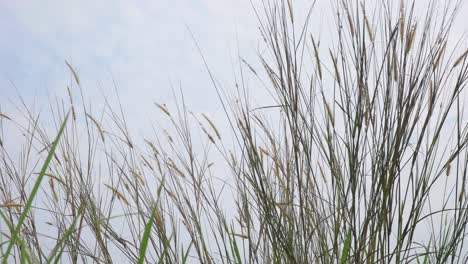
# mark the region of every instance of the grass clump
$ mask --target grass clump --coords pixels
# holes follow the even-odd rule
[[[102,112],[92,112],[85,102],[76,106],[69,88],[69,103],[59,102],[54,109],[54,121],[65,120],[56,139],[51,142],[37,115],[26,110],[27,125],[23,126],[7,113],[0,113],[0,122],[11,122],[22,130],[26,138],[18,161],[11,157],[0,137],[0,179],[2,228],[2,262],[60,262],[219,263],[467,263],[468,257],[465,242],[468,219],[466,185],[468,154],[467,122],[464,116],[464,91],[468,78],[467,52],[458,52],[449,35],[460,3],[429,1],[422,16],[418,19],[415,3],[401,2],[397,7],[383,0],[372,4],[350,0],[336,1],[334,6],[336,27],[329,33],[332,43],[325,49],[321,40],[311,32],[310,18],[314,12],[313,7],[301,21],[291,1],[263,1],[255,10],[266,50],[259,57],[264,73],[242,60],[241,76],[257,79],[272,95],[273,105],[254,106],[249,100],[247,86],[237,86],[238,98],[227,98],[207,66],[230,126],[234,145],[229,147],[224,136],[209,115],[188,112],[183,95],[174,108],[161,104],[155,104],[171,126],[155,132],[154,138],[134,139],[130,134],[122,109],[107,105]],[[38,161],[47,153],[47,157],[38,177],[34,177],[29,160]],[[77,71],[67,62],[77,89],[83,94]],[[202,150],[195,139],[197,135],[206,140]],[[212,162],[213,153],[220,157],[217,165]],[[45,228],[42,219],[52,219]],[[66,124],[69,108],[72,113],[70,121]],[[45,175],[48,179],[48,187],[42,182]]]

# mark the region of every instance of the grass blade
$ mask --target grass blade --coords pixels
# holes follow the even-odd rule
[[[67,122],[68,114],[67,114],[52,145],[48,155],[43,165],[36,181],[30,194],[26,204],[21,214],[18,222],[14,230],[6,250],[3,257],[2,263],[6,264],[10,252],[17,239],[22,225],[25,220],[28,213],[32,205],[32,203],[39,189],[42,180],[45,174],[54,154],[60,138],[63,132]]]
[[[182,263],[183,264],[187,263],[188,255],[193,244],[193,243],[192,241],[189,245],[189,246],[186,251],[185,254],[183,254]],[[183,253],[183,249],[182,252]]]
[[[139,253],[138,264],[143,264],[145,260],[145,257],[148,245],[151,230],[157,210],[157,201],[153,207],[153,208],[149,219],[145,226],[144,232],[142,238],[139,250]],[[158,193],[157,194],[159,200],[162,188],[164,185],[164,178],[158,189]]]
[[[82,206],[79,210],[78,214],[77,215],[70,226],[62,236],[56,244],[55,246],[49,255],[48,259],[47,257],[47,262],[48,264],[52,263],[53,258],[54,258],[59,251],[60,248],[60,251],[63,247],[64,242],[68,239],[75,230],[76,222],[77,224],[78,220],[82,214],[82,212],[84,207]],[[60,254],[55,258],[59,258]]]
[[[18,243],[19,243],[21,248],[25,249],[23,253],[22,251],[23,255],[22,258],[27,258],[25,259],[29,262],[27,263],[31,263],[31,259],[30,257],[27,249],[24,245],[24,244],[23,240],[19,239],[18,238]],[[13,233],[13,227],[11,223],[9,221],[5,214],[0,210],[0,216],[6,224],[11,233],[12,231]],[[4,256],[3,252],[2,253]]]
[[[348,257],[351,241],[351,230],[349,230],[346,236],[344,243],[344,245],[341,256],[340,261],[341,264],[345,264]]]
[[[77,84],[80,85],[80,81],[76,72],[69,62],[67,61],[65,61],[65,62],[67,66],[70,70],[71,71],[74,78]]]

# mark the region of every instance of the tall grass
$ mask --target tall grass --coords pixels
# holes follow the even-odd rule
[[[17,159],[8,152],[8,138],[0,137],[1,250],[3,262],[56,262],[221,263],[466,263],[468,258],[465,240],[468,219],[466,187],[468,130],[464,112],[464,90],[468,77],[467,52],[459,51],[449,34],[461,2],[428,1],[424,14],[418,18],[414,3],[403,1],[397,6],[391,1],[377,1],[372,5],[352,0],[337,0],[334,5],[336,28],[325,36],[333,40],[330,46],[324,48],[321,40],[311,33],[313,8],[303,18],[297,17],[292,1],[263,1],[255,10],[259,20],[260,33],[266,50],[258,56],[263,72],[244,61],[240,78],[254,77],[273,95],[274,105],[253,106],[248,96],[248,86],[237,87],[238,98],[224,97],[227,87],[220,87],[209,67],[208,71],[229,123],[234,146],[228,146],[227,139],[209,116],[190,112],[182,95],[174,107],[156,103],[156,108],[171,125],[166,129],[158,129],[151,138],[132,138],[122,107],[113,108],[109,102],[101,112],[92,111],[83,98],[84,91],[73,65],[66,63],[74,79],[69,88],[69,99],[50,104],[57,128],[70,110],[70,120],[59,129],[61,137],[51,141],[37,114],[24,104],[26,125],[5,113],[0,113],[0,126],[14,126],[24,134],[24,142]],[[46,154],[45,164],[38,175],[33,172]],[[221,164],[211,163],[212,155],[220,156]],[[207,149],[198,148],[200,136]],[[228,206],[230,197],[236,207]]]

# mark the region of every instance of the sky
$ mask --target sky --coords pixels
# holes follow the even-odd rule
[[[207,102],[216,102],[216,97],[208,75],[195,45],[196,41],[218,79],[232,82],[233,57],[239,48],[246,57],[255,57],[257,41],[257,22],[249,1],[177,0],[133,1],[117,0],[89,1],[62,1],[57,0],[35,1],[18,1],[0,0],[0,27],[3,36],[0,40],[0,97],[3,104],[7,99],[14,101],[18,95],[39,100],[58,94],[65,94],[70,78],[70,73],[65,64],[65,60],[71,63],[79,75],[85,94],[90,96],[101,95],[103,90],[112,90],[116,85],[125,105],[129,106],[129,111],[144,111],[143,105],[153,106],[152,102],[172,100],[173,86],[181,85],[186,96],[196,109],[212,108]],[[103,96],[91,97],[97,99]]]
[[[147,1],[107,0],[95,1],[91,0],[75,1],[49,0],[0,0],[0,94],[1,102],[14,99],[17,95],[38,98],[65,93],[71,76],[63,61],[68,60],[78,73],[88,96],[99,95],[103,89],[113,89],[112,77],[125,103],[132,106],[129,111],[145,111],[140,108],[153,102],[171,100],[173,91],[171,84],[181,84],[184,92],[195,108],[209,110],[216,105],[216,97],[208,75],[194,43],[198,43],[210,67],[219,81],[226,86],[232,85],[234,80],[233,65],[237,61],[236,56],[237,51],[251,63],[255,63],[260,40],[257,21],[250,0],[157,0]],[[332,21],[325,10],[329,5],[329,0],[318,0],[310,23],[323,36],[321,28]],[[460,37],[467,31],[462,19],[468,10],[466,4],[462,9],[454,31],[456,37]],[[299,0],[294,4],[305,11],[311,1]],[[253,0],[253,4],[258,5],[261,1]]]
[[[254,66],[260,66],[258,56],[262,45],[258,27],[258,20],[252,6],[260,7],[261,0],[135,0],[84,0],[80,1],[46,0],[0,0],[0,65],[0,111],[18,120],[24,110],[19,109],[20,97],[37,113],[42,113],[43,122],[47,122],[49,104],[56,98],[67,100],[67,86],[73,83],[71,74],[65,63],[69,62],[78,74],[87,103],[92,105],[95,110],[103,106],[105,99],[114,98],[117,90],[129,125],[138,135],[152,133],[152,128],[147,124],[161,121],[156,118],[148,119],[158,112],[153,102],[174,105],[174,93],[178,94],[181,89],[191,112],[205,113],[218,121],[217,125],[229,131],[229,126],[202,58],[202,54],[214,76],[223,88],[233,93],[238,72],[239,55]],[[252,98],[263,103],[268,93],[251,79]],[[312,20],[316,30],[320,33],[326,12],[316,12]],[[295,4],[299,13],[305,13],[311,4],[309,0],[298,0]],[[10,142],[22,140],[19,133],[7,130],[5,136]],[[326,1],[318,1],[316,7],[321,11],[330,4]],[[71,92],[76,99],[81,91],[72,87]],[[54,133],[55,126],[49,133]]]
[[[157,112],[154,102],[171,104],[180,86],[190,110],[209,114],[217,120],[221,130],[229,128],[226,120],[215,118],[224,116],[214,88],[197,47],[198,46],[215,78],[228,91],[234,91],[238,58],[238,54],[252,65],[258,65],[258,54],[263,49],[253,6],[259,7],[261,0],[144,0],[84,0],[80,1],[46,0],[0,0],[0,101],[0,111],[12,116],[20,115],[19,110],[11,106],[19,103],[18,95],[28,102],[33,101],[40,110],[48,108],[50,100],[56,96],[66,99],[67,87],[71,82],[71,74],[65,63],[69,62],[77,72],[87,101],[97,107],[104,103],[104,98],[115,95],[115,90],[119,93],[128,122],[137,131],[149,131],[148,117]],[[326,27],[334,23],[329,0],[317,0],[310,21],[310,30],[320,36],[322,42],[331,41]],[[461,8],[452,33],[453,44],[462,39],[460,45],[463,51],[467,47],[465,38],[467,27],[463,20],[468,12],[468,3]],[[311,4],[309,0],[298,0],[293,2],[299,17],[304,16]],[[262,101],[266,91],[253,81],[249,88],[255,100]],[[78,89],[71,89],[75,96],[79,95]],[[14,140],[21,136],[11,133]],[[400,0],[388,1],[396,5]],[[425,5],[422,0],[416,5]]]

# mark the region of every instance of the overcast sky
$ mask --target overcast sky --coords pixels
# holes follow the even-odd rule
[[[85,95],[94,106],[94,111],[102,105],[105,97],[115,96],[113,77],[122,101],[128,124],[133,131],[133,136],[147,135],[153,131],[149,124],[162,121],[154,113],[159,113],[153,102],[172,104],[173,92],[181,86],[189,108],[192,112],[203,112],[215,119],[221,131],[229,128],[214,88],[195,44],[196,40],[216,78],[226,90],[233,92],[239,54],[253,65],[257,62],[260,40],[257,20],[250,0],[135,0],[86,0],[74,1],[52,0],[0,0],[0,107],[0,111],[18,120],[22,112],[14,106],[19,104],[18,95],[26,99],[28,107],[34,107],[34,111],[42,113],[42,125],[48,117],[49,103],[55,96],[68,100],[66,86],[70,84],[71,74],[65,63],[70,62],[79,75]],[[22,142],[21,133],[6,128],[4,137],[10,142]],[[263,100],[266,92],[262,87],[252,85],[251,90],[256,100]],[[311,4],[309,0],[301,0],[294,3],[299,12],[305,12]],[[322,23],[324,12],[316,12],[313,21],[317,30]],[[78,89],[71,89],[76,99],[79,94]],[[51,134],[55,133],[55,127],[47,125]],[[327,1],[321,1],[318,6],[328,6]],[[254,0],[252,4],[258,6],[261,0]]]
[[[187,27],[191,29],[211,66],[220,80],[232,81],[232,60],[237,48],[235,40],[237,34],[243,55],[250,57],[255,56],[257,42],[257,22],[248,0],[230,1],[208,0],[164,0],[142,1],[111,0],[97,1],[92,0],[76,1],[48,0],[44,1],[0,0],[0,25],[2,36],[0,40],[0,98],[14,99],[16,95],[42,97],[48,94],[65,93],[70,75],[63,60],[69,61],[77,71],[87,95],[99,94],[99,87],[106,89],[112,88],[111,78],[114,77],[124,104],[132,104],[145,105],[155,101],[164,101],[173,98],[169,82],[181,83],[186,94],[195,107],[202,108],[207,99],[216,100],[207,74]]]
[[[259,39],[256,20],[249,0],[154,0],[150,1],[104,0],[97,1],[91,0],[74,1],[52,0],[35,1],[25,0],[0,0],[0,29],[2,36],[0,40],[0,96],[12,98],[19,93],[24,96],[36,95],[44,95],[46,91],[52,92],[63,91],[69,76],[63,60],[69,60],[78,72],[88,93],[95,93],[100,81],[105,88],[111,86],[110,79],[112,74],[123,96],[128,102],[146,100],[165,100],[172,97],[169,80],[182,83],[184,90],[197,108],[206,102],[206,96],[213,95],[209,80],[186,25],[192,30],[217,78],[228,84],[233,81],[232,62],[237,49],[235,40],[237,36],[241,55],[254,61]],[[327,13],[322,9],[328,5],[328,0],[318,0],[318,11],[314,12],[312,24],[320,27],[330,22],[322,17]],[[459,19],[456,36],[466,30],[463,21]],[[309,1],[295,1],[295,5],[305,7]],[[466,5],[461,12],[461,19],[467,12]],[[13,88],[11,82],[18,88]]]
[[[258,62],[257,56],[261,46],[258,23],[250,0],[135,0],[88,0],[74,1],[52,0],[0,0],[0,106],[3,110],[8,109],[8,114],[15,116],[14,109],[9,109],[12,102],[16,104],[18,95],[37,102],[37,108],[47,108],[50,97],[66,95],[66,87],[70,82],[71,75],[65,64],[65,60],[69,61],[78,73],[86,96],[99,105],[106,96],[113,95],[113,77],[130,122],[139,126],[146,123],[147,113],[155,110],[153,102],[170,103],[173,99],[173,85],[181,86],[191,110],[198,112],[221,113],[220,104],[190,32],[193,34],[215,76],[227,90],[234,90],[235,75],[234,70],[238,61],[237,52],[254,66]],[[331,39],[326,27],[334,23],[329,0],[318,0],[311,17],[310,30],[321,37],[322,43]],[[454,41],[463,37],[467,27],[463,20],[468,12],[468,6],[464,5],[456,22],[452,37]],[[307,10],[312,1],[306,0],[293,1],[299,16]],[[252,84],[250,89],[255,100],[262,100],[262,88]],[[253,0],[253,5],[259,6],[261,0]],[[424,5],[425,1],[421,0],[417,4]],[[400,0],[395,0],[394,4],[398,4]],[[465,41],[460,46],[466,47]]]

